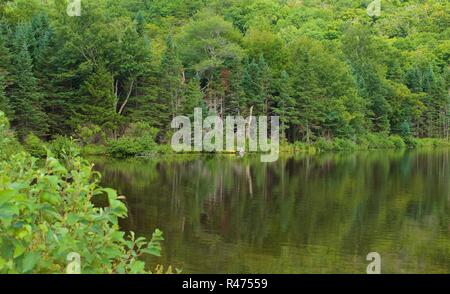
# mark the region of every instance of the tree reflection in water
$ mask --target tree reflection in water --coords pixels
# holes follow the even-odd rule
[[[350,154],[331,154],[280,158],[278,162],[267,164],[261,163],[258,156],[241,158],[233,156],[178,156],[162,160],[146,160],[138,159],[119,161],[101,158],[92,159],[103,176],[103,184],[116,188],[127,197],[131,216],[121,225],[148,237],[157,226],[166,234],[162,259],[151,262],[176,265],[186,273],[364,273],[367,265],[365,258],[369,252],[376,251],[382,255],[382,273],[450,273],[450,211],[449,150],[395,152],[381,151]]]

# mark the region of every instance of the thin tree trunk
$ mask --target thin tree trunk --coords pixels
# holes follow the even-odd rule
[[[131,84],[126,98],[124,102],[120,108],[118,114],[121,115],[124,109],[128,102],[132,92],[135,80],[133,79]]]

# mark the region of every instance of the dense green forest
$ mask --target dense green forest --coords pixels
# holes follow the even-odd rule
[[[282,125],[285,150],[316,148],[323,150],[354,149],[359,146],[378,148],[402,148],[406,145],[449,143],[450,119],[449,83],[450,79],[450,3],[446,0],[382,0],[381,16],[369,16],[366,10],[370,0],[81,0],[81,16],[68,16],[68,0],[0,0],[0,273],[60,273],[66,270],[68,253],[77,252],[83,256],[82,273],[110,273],[177,272],[177,268],[158,266],[155,271],[153,259],[146,264],[142,259],[145,254],[152,258],[161,254],[162,233],[151,222],[144,225],[154,233],[144,238],[120,231],[119,219],[127,217],[126,197],[113,190],[100,187],[100,175],[80,154],[108,154],[119,157],[137,155],[146,152],[170,152],[171,120],[178,115],[192,116],[194,108],[201,107],[205,114],[232,115],[279,115]],[[297,192],[292,189],[281,208],[287,211]],[[224,165],[211,171],[204,167],[202,177],[232,168]],[[347,178],[341,179],[344,172],[339,170],[340,191],[346,189]],[[260,176],[254,187],[259,191],[267,181]],[[150,196],[160,197],[170,185],[158,185],[161,191]],[[238,182],[234,176],[224,182],[231,186]],[[165,172],[162,168],[151,174],[163,177]],[[195,217],[200,217],[197,203],[193,203]],[[398,211],[410,211],[406,204]],[[440,206],[430,201],[430,209]],[[245,213],[256,220],[257,214]],[[245,170],[249,180],[250,166]],[[158,177],[146,177],[145,182]]]
[[[68,0],[0,0],[1,27],[0,42],[0,109],[6,113],[19,139],[23,141],[32,133],[40,139],[51,140],[59,135],[72,136],[96,143],[119,138],[148,127],[158,143],[170,142],[170,122],[175,115],[192,115],[194,107],[202,107],[204,111],[221,115],[248,115],[253,108],[253,115],[280,115],[285,137],[290,141],[314,142],[320,138],[341,138],[354,141],[368,133],[409,137],[449,138],[449,107],[450,5],[446,0],[382,1],[380,17],[370,17],[366,11],[369,0],[224,0],[82,0],[81,17],[69,17],[66,12]]]

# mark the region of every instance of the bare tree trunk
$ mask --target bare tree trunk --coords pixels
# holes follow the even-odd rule
[[[130,86],[127,96],[124,102],[120,108],[118,114],[121,115],[124,109],[128,102],[132,92],[135,81],[134,79],[133,79]]]

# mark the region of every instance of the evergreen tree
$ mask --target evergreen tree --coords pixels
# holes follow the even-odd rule
[[[170,107],[170,111],[173,117],[174,117],[181,113],[182,107],[181,102],[183,85],[185,77],[184,76],[183,67],[177,55],[175,45],[173,41],[172,36],[169,35],[166,41],[166,49],[163,56],[161,66],[161,82],[160,80],[161,87],[161,91],[160,95],[166,102]]]
[[[372,131],[379,132],[390,132],[390,127],[389,117],[391,112],[391,108],[387,99],[388,89],[386,78],[383,74],[384,71],[382,67],[383,63],[379,49],[376,45],[371,33],[367,28],[360,26],[355,26],[346,32],[346,36],[343,40],[343,48],[357,82],[359,94],[367,101],[368,109],[367,116],[370,120],[372,125]]]
[[[42,95],[39,91],[37,79],[33,76],[33,67],[31,58],[25,36],[23,34],[26,30],[19,27],[16,33],[15,43],[16,44],[13,61],[14,70],[13,71],[14,83],[11,90],[11,103],[14,113],[14,117],[12,121],[12,126],[16,129],[20,139],[24,139],[26,135],[31,132],[41,137],[47,135],[48,127],[47,120],[47,116],[42,109]]]
[[[244,73],[243,67],[239,61],[232,68],[229,76],[227,80],[228,85],[225,94],[225,100],[226,104],[225,107],[227,114],[232,115],[239,115],[246,105],[244,100],[245,98],[245,89],[243,85],[243,81]]]
[[[272,92],[272,82],[271,71],[265,60],[263,54],[261,54],[258,61],[258,78],[257,82],[258,86],[258,91],[259,99],[258,97],[259,104],[263,104],[259,107],[262,115],[264,113],[267,117],[270,113],[270,107],[273,100],[271,90]]]
[[[194,109],[199,107],[203,109],[206,113],[207,109],[203,99],[203,93],[201,92],[199,82],[195,79],[191,79],[185,86],[182,105],[183,105],[182,111],[183,115],[187,116],[193,119]]]
[[[145,27],[146,23],[144,15],[142,11],[138,11],[138,12],[135,18],[136,28],[137,33],[142,37],[144,36]]]
[[[11,58],[10,53],[7,47],[6,47],[4,35],[0,33],[0,110],[4,112],[8,117],[12,117],[12,111],[9,99],[6,91],[8,86],[12,83],[10,74],[11,68]]]
[[[449,97],[446,90],[445,83],[442,77],[436,73],[436,71],[430,63],[415,64],[412,69],[407,74],[407,83],[410,89],[415,93],[422,93],[422,102],[427,110],[420,119],[420,123],[422,127],[420,132],[422,136],[436,137],[445,135],[447,131],[446,118],[449,102]]]
[[[291,44],[290,49],[290,65],[288,69],[293,89],[292,96],[296,101],[300,135],[308,142],[318,137],[352,136],[356,131],[356,126],[362,123],[359,119],[361,113],[364,109],[357,93],[356,86],[352,78],[350,70],[343,62],[338,59],[320,43],[308,38],[302,38]]]
[[[278,95],[274,97],[275,103],[273,107],[273,112],[280,117],[280,130],[282,135],[286,138],[287,132],[290,126],[297,124],[296,102],[292,97],[292,87],[290,83],[290,78],[286,71],[283,70],[277,84],[277,89]]]
[[[234,1],[184,0],[168,1],[85,0],[82,18],[68,18],[64,1],[51,1],[43,6],[39,1],[9,0],[6,8],[0,4],[0,109],[5,110],[21,136],[30,131],[43,135],[70,134],[81,125],[97,124],[116,137],[131,123],[142,122],[160,129],[160,139],[170,133],[170,120],[177,115],[191,115],[194,107],[199,106],[221,115],[280,115],[283,132],[291,140],[312,141],[321,137],[343,137],[355,140],[357,135],[366,132],[380,132],[405,136],[447,137],[449,133],[448,48],[446,41],[445,13],[447,6],[440,1],[425,2],[416,0],[399,5],[408,9],[385,8],[383,19],[371,24],[366,14],[357,13],[354,5],[328,0],[330,9],[323,10],[319,1],[308,1],[300,8],[285,1]]]
[[[260,55],[259,60],[253,60],[249,63],[247,63],[244,70],[243,85],[245,93],[245,100],[248,107],[253,107],[253,115],[268,115],[270,111],[270,105],[273,99],[271,94],[272,86],[272,79],[270,69],[266,63],[263,55]]]
[[[257,80],[258,66],[254,60],[249,61],[247,58],[244,64],[242,84],[244,91],[243,103],[247,109],[248,108],[254,106],[258,101],[258,89],[256,81]],[[244,110],[244,114],[245,112],[247,110]]]
[[[46,70],[50,61],[51,55],[55,45],[53,42],[53,31],[49,24],[49,20],[47,15],[41,13],[32,18],[29,29],[28,40],[27,40],[29,47],[30,54],[32,58],[35,72],[37,74],[41,73],[43,69]]]
[[[5,92],[6,87],[5,82],[5,78],[4,76],[0,74],[0,111],[4,112],[5,114],[10,115],[10,104]]]

